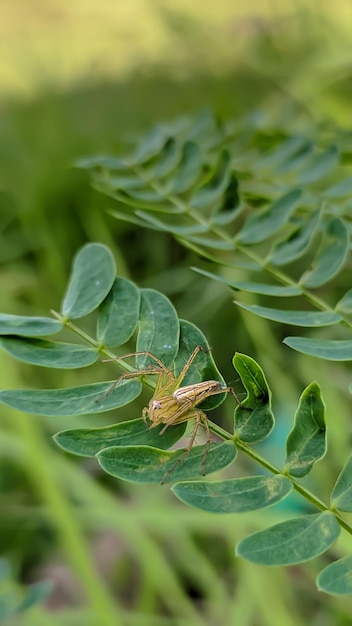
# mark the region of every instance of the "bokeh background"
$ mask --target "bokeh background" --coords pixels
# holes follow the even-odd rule
[[[253,345],[262,331],[252,320],[245,322],[235,313],[229,292],[190,273],[194,257],[165,234],[138,230],[111,218],[106,211],[112,202],[91,188],[87,175],[71,166],[79,156],[95,153],[118,154],[153,124],[211,107],[221,118],[234,118],[252,110],[292,103],[311,122],[326,121],[347,129],[351,122],[352,68],[352,4],[344,0],[308,1],[176,0],[0,0],[0,299],[2,312],[45,316],[51,308],[59,308],[74,253],[86,241],[100,241],[112,247],[120,273],[141,285],[159,289],[172,299],[180,315],[196,323],[209,336],[220,365],[228,379],[232,376],[228,363],[236,348],[261,360]],[[95,463],[73,459],[56,448],[50,436],[62,428],[106,423],[141,415],[139,403],[114,416],[75,420],[38,419],[2,407],[0,414],[0,551],[10,569],[1,561],[0,618],[5,620],[1,593],[22,595],[24,587],[38,580],[52,580],[55,588],[48,600],[6,623],[39,626],[199,625],[204,624],[267,626],[350,624],[352,601],[319,595],[314,586],[316,562],[303,567],[265,570],[233,558],[234,543],[250,531],[301,510],[302,503],[291,501],[290,509],[252,515],[219,517],[186,508],[174,499],[167,488],[141,487],[108,479]],[[1,387],[62,387],[89,381],[87,372],[49,372],[18,363],[3,353],[0,357]],[[292,358],[290,371],[282,371],[274,389],[289,391],[287,404],[278,408],[290,421],[305,372]],[[348,418],[347,401],[331,390],[327,401],[332,413],[339,413],[339,426],[332,434],[336,446],[344,444]],[[331,488],[341,460],[334,452],[314,487]],[[282,337],[272,335],[276,352]],[[329,381],[329,372],[321,369],[322,380]],[[305,379],[307,385],[314,376],[311,368]],[[348,386],[348,375],[341,369],[342,379]]]

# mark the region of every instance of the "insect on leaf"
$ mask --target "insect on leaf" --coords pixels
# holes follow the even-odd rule
[[[141,445],[151,446],[162,449],[167,449],[174,445],[182,436],[186,428],[186,422],[167,428],[165,432],[161,435],[160,434],[164,427],[163,423],[152,429],[147,428],[145,422],[141,418],[99,428],[80,428],[61,431],[57,433],[54,437],[55,442],[62,448],[67,451],[74,454],[86,457],[94,457],[97,453],[106,448],[114,446]]]
[[[205,446],[195,446],[168,477],[167,473],[175,466],[176,461],[184,456],[185,450],[165,451],[148,446],[133,446],[109,447],[97,454],[97,459],[103,470],[114,477],[135,482],[150,483],[162,483],[167,476],[165,482],[192,479],[202,475]],[[235,460],[237,452],[233,442],[227,442],[212,445],[207,456],[205,468],[205,473],[209,474],[219,470],[229,465]]]

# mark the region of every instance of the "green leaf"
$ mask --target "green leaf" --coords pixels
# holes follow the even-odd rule
[[[152,289],[141,289],[141,302],[137,342],[137,352],[147,351],[156,356],[168,367],[172,364],[178,351],[179,335],[179,322],[176,310],[168,298],[159,292]],[[136,358],[137,368],[139,369],[155,363],[150,357],[144,355],[140,355]]]
[[[324,191],[324,194],[326,197],[335,199],[352,195],[352,178],[346,178]]]
[[[225,387],[226,384],[215,364],[207,339],[199,328],[190,322],[180,319],[180,339],[179,350],[175,362],[175,375],[178,376],[196,347],[201,346],[205,349],[198,353],[182,382],[182,386],[193,384],[208,380],[219,380]],[[226,394],[219,394],[208,398],[198,406],[203,410],[210,410],[220,405],[226,397]]]
[[[345,294],[338,302],[336,305],[335,310],[342,313],[343,314],[348,314],[352,313],[352,288],[345,293]]]
[[[139,319],[140,299],[140,292],[136,285],[130,281],[118,276],[115,280],[111,290],[101,305],[99,311],[97,334],[98,341],[105,346],[119,346],[124,344],[130,339],[136,328]]]
[[[235,409],[234,418],[234,437],[249,443],[255,443],[264,440],[270,433],[274,426],[274,417],[271,408],[271,392],[269,388],[264,374],[260,366],[252,359],[245,354],[236,353],[233,359],[233,364],[238,373],[247,392],[245,400]]]
[[[296,477],[302,477],[309,473],[315,462],[322,458],[326,452],[326,439],[325,406],[321,394],[320,386],[313,381],[304,391],[300,399],[299,405],[295,415],[294,424],[293,428],[288,436],[286,444],[286,458],[284,467],[284,471]]]
[[[241,244],[252,244],[264,241],[273,235],[285,224],[296,207],[301,196],[301,190],[296,189],[286,194],[277,200],[272,206],[254,214],[249,217],[236,240]]]
[[[83,345],[60,342],[53,342],[40,339],[13,337],[0,337],[0,346],[17,359],[21,361],[41,366],[66,369],[74,369],[88,366],[96,362],[99,355],[97,350]]]
[[[342,319],[340,315],[334,312],[324,311],[303,311],[285,310],[269,308],[256,305],[250,305],[237,301],[233,301],[236,305],[248,311],[266,319],[292,325],[307,327],[318,327],[332,325],[339,323]]]
[[[59,416],[78,415],[105,412],[125,405],[138,397],[142,388],[139,380],[122,380],[113,390],[112,386],[115,381],[108,381],[70,388],[63,389],[21,390],[0,390],[0,401],[6,405],[24,412],[54,417]]]
[[[311,339],[303,337],[286,337],[283,341],[284,344],[299,352],[327,360],[338,361],[347,361],[352,360],[352,340],[325,340]]]
[[[318,589],[329,594],[338,595],[352,595],[352,556],[349,555],[330,564],[321,571],[317,577],[316,581]]]
[[[178,224],[168,222],[164,219],[163,221],[157,218],[153,215],[147,213],[144,211],[138,210],[134,212],[136,216],[142,218],[144,221],[144,227],[152,227],[157,230],[164,232],[170,232],[178,236],[186,236],[190,235],[203,233],[208,232],[209,228],[208,224],[206,223],[193,222],[188,225],[182,225],[180,219]]]
[[[228,150],[223,149],[220,153],[219,157],[211,176],[210,180],[193,194],[191,202],[191,207],[196,210],[201,210],[213,206],[221,197],[227,188],[230,178],[230,168],[231,158]]]
[[[275,243],[272,250],[268,256],[267,261],[276,266],[282,266],[291,263],[304,255],[308,250],[315,234],[320,220],[321,210],[319,209],[311,214],[295,232],[288,239],[286,238],[282,241]]]
[[[110,447],[97,454],[97,458],[103,470],[114,477],[135,482],[152,483],[172,482],[194,478],[202,475],[202,465],[207,446],[203,445],[195,447],[185,456],[185,450],[165,451],[147,446],[132,446]],[[233,443],[228,441],[220,444],[214,444],[210,447],[205,464],[205,473],[209,474],[219,470],[229,465],[235,460],[237,452]],[[167,474],[179,459],[183,459],[168,477]]]
[[[18,612],[22,612],[27,610],[34,605],[42,602],[48,598],[54,589],[54,585],[52,581],[48,580],[49,581],[41,581],[27,586],[25,596],[21,603],[17,609]]]
[[[83,428],[66,430],[58,432],[54,437],[55,442],[62,448],[67,451],[74,454],[87,457],[93,457],[103,449],[114,446],[143,445],[151,446],[162,449],[167,449],[174,445],[182,436],[186,428],[186,422],[173,426],[168,427],[161,436],[160,433],[164,428],[166,424],[161,424],[154,428],[148,428],[142,419],[141,418],[99,428]]]
[[[162,150],[158,156],[158,161],[153,169],[152,174],[153,179],[161,179],[171,174],[171,173],[176,167],[180,158],[179,150],[176,143],[175,138],[171,138],[167,140]]]
[[[174,493],[181,501],[194,507],[211,512],[220,514],[229,513],[238,513],[252,511],[272,506],[285,498],[293,489],[292,485],[288,479],[280,475],[274,476],[256,476],[211,482],[201,481],[184,482],[178,483],[171,488]]]
[[[161,152],[165,144],[165,142],[169,140],[167,129],[162,125],[158,123],[152,130],[142,137],[136,150],[131,160],[135,164],[140,164],[145,163],[153,157]]]
[[[75,161],[75,167],[82,169],[88,169],[101,168],[113,170],[122,171],[130,168],[129,164],[119,158],[114,156],[102,155],[94,155],[87,157],[81,157]]]
[[[79,252],[74,259],[72,272],[69,284],[62,306],[62,314],[69,319],[75,319],[83,317],[95,310],[105,298],[109,292],[115,279],[116,271],[114,259],[109,249],[104,245],[96,243],[86,244]]]
[[[268,295],[276,297],[288,297],[301,295],[302,291],[299,287],[295,287],[253,282],[245,281],[233,281],[221,276],[192,266],[192,270],[208,278],[214,279],[218,282],[223,283],[232,288],[237,290],[264,295]]]
[[[245,205],[240,203],[239,188],[239,184],[235,175],[231,172],[229,181],[225,190],[220,204],[214,208],[215,210],[212,216],[212,223],[219,225],[226,225],[230,223],[245,209]]]
[[[199,244],[203,246],[208,247],[219,250],[234,250],[235,248],[234,242],[230,239],[224,239],[219,237],[217,238],[211,237],[193,236],[189,236],[188,239],[193,242]]]
[[[57,333],[63,328],[63,324],[60,321],[45,317],[30,317],[7,314],[2,313],[0,316],[0,335],[15,335],[32,337],[50,335]]]
[[[332,544],[336,541],[340,533],[340,527],[334,515],[329,510],[325,512],[289,520],[271,527],[263,531],[255,532],[238,543],[236,549],[236,555],[262,565],[292,565],[308,561],[327,551]]]
[[[298,183],[305,185],[309,183],[313,183],[328,175],[337,165],[339,160],[339,152],[335,146],[331,146],[323,153],[314,158],[312,163],[306,167],[298,179]]]
[[[198,181],[201,171],[202,158],[200,149],[198,145],[191,141],[187,141],[183,147],[181,161],[176,174],[168,184],[168,188],[171,193],[180,194],[187,191]]]
[[[352,454],[351,454],[344,466],[336,482],[331,495],[330,503],[332,508],[348,512],[352,512]]]
[[[348,231],[343,221],[339,218],[333,218],[325,225],[323,238],[312,265],[311,269],[303,274],[299,282],[305,287],[311,288],[315,288],[325,284],[333,278],[341,269],[346,261],[349,245],[349,236]]]

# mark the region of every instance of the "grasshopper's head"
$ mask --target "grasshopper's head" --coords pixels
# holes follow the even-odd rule
[[[173,415],[179,410],[179,405],[175,399],[172,395],[168,395],[158,398],[152,398],[149,403],[148,412],[149,419],[151,423],[150,427],[152,428],[162,423],[167,424],[172,422]]]

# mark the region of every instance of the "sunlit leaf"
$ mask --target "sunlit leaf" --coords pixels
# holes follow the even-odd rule
[[[234,417],[234,437],[249,443],[254,443],[264,440],[270,433],[274,426],[274,416],[271,409],[271,392],[269,388],[264,374],[260,366],[251,358],[244,354],[236,353],[233,359],[233,364],[241,379],[242,383],[246,390],[247,396],[235,410]]]
[[[321,391],[319,385],[313,381],[304,391],[300,399],[299,405],[295,415],[294,424],[293,428],[288,436],[286,444],[286,457],[284,471],[296,477],[302,477],[309,473],[315,462],[322,458],[326,452],[326,435],[325,412],[325,406],[321,396]]]
[[[128,341],[134,332],[138,322],[140,303],[140,292],[136,285],[125,278],[117,277],[108,295],[102,303],[99,310],[97,334],[98,341],[105,346],[117,346],[122,345]]]
[[[247,512],[269,507],[284,499],[292,490],[292,485],[288,479],[280,475],[274,476],[255,476],[211,482],[202,481],[182,482],[173,486],[172,490],[179,499],[187,504],[203,510],[219,514]]]
[[[304,337],[286,337],[283,341],[286,345],[299,352],[323,359],[335,361],[347,361],[352,360],[352,340],[324,340],[312,339]]]
[[[168,367],[172,364],[178,351],[179,335],[179,322],[176,310],[168,298],[159,292],[152,289],[141,289],[141,304],[136,348],[138,352],[147,351],[156,356]],[[156,363],[146,355],[139,355],[136,360],[138,370],[148,365]]]
[[[186,427],[186,422],[167,428],[164,433],[160,434],[166,425],[161,424],[153,428],[148,428],[143,420],[141,418],[99,428],[80,428],[61,431],[54,436],[54,440],[60,447],[69,452],[78,455],[88,457],[93,457],[103,449],[113,446],[142,445],[147,445],[162,449],[167,449],[174,445],[183,435]]]
[[[338,595],[352,595],[352,556],[349,555],[330,564],[321,571],[317,577],[316,581],[318,589],[329,594]]]
[[[18,360],[37,365],[47,367],[69,369],[79,368],[88,366],[97,361],[99,355],[97,350],[83,345],[60,342],[54,342],[32,338],[4,336],[0,338],[0,346]]]
[[[84,246],[77,254],[74,260],[72,271],[67,291],[62,304],[62,312],[64,316],[70,319],[76,319],[87,315],[96,309],[106,297],[112,287],[116,274],[116,269],[114,259],[109,249],[104,245],[96,243],[92,243]]]
[[[304,273],[300,280],[300,284],[309,288],[315,288],[325,284],[329,281],[340,271],[344,264],[348,253],[349,241],[349,235],[346,227],[343,221],[339,218],[332,218],[326,225],[324,229],[324,235],[311,269]]]
[[[115,381],[108,381],[63,389],[17,390],[0,390],[0,402],[6,405],[24,412],[48,416],[62,416],[87,414],[105,412],[125,405],[138,397],[142,388],[139,380],[122,380],[115,388],[111,388]]]
[[[133,446],[109,447],[97,454],[97,458],[103,470],[114,477],[135,482],[150,483],[174,482],[178,480],[185,480],[201,476],[203,472],[204,453],[206,452],[206,446],[196,446],[185,456],[185,450],[165,451],[147,446]],[[211,445],[204,466],[205,474],[209,474],[219,470],[231,464],[236,459],[236,449],[233,443],[228,441],[223,443]],[[183,459],[168,477],[167,474],[179,459]]]
[[[237,544],[236,555],[262,565],[293,565],[310,560],[327,551],[338,538],[340,531],[340,527],[334,515],[329,510],[325,512],[306,516],[289,520],[248,536]]]
[[[334,312],[324,311],[300,311],[275,309],[264,307],[257,305],[249,305],[238,301],[234,301],[235,304],[240,307],[263,318],[287,324],[306,327],[316,327],[332,325],[339,323],[342,319],[340,315]]]

